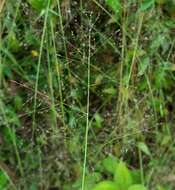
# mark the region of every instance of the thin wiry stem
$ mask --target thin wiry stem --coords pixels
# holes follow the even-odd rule
[[[126,13],[125,6],[122,7],[124,7],[123,10],[123,15],[124,13],[122,20],[122,44],[121,57],[120,70],[119,87],[119,92],[118,96],[116,109],[118,117],[117,118],[117,125],[120,124],[120,119],[122,114],[123,98],[122,94],[123,82],[123,71],[125,62],[125,58],[126,44],[126,32],[125,34],[126,28]]]
[[[83,171],[82,182],[82,188],[80,189],[84,190],[85,184],[86,169],[87,161],[88,144],[88,140],[89,124],[89,112],[90,96],[90,75],[91,59],[91,27],[89,30],[89,37],[88,42],[89,46],[88,53],[88,69],[87,67],[88,73],[87,90],[87,106],[86,123],[86,127],[85,138],[84,155]]]
[[[58,82],[59,88],[60,103],[62,115],[62,119],[64,127],[66,126],[65,121],[65,117],[64,104],[63,100],[62,85],[62,78],[60,74],[60,62],[57,57],[56,52],[55,36],[54,34],[53,25],[51,21],[51,32],[53,44],[54,52],[55,65],[56,69]]]
[[[36,78],[35,86],[34,101],[33,116],[32,120],[33,118],[32,123],[32,137],[34,137],[35,130],[36,126],[35,127],[36,123],[35,124],[36,116],[36,110],[37,98],[38,84],[39,80],[40,68],[42,55],[44,43],[44,41],[47,25],[48,12],[50,3],[50,0],[48,2],[48,3],[45,15],[44,24],[41,40],[39,55],[37,67],[37,71]]]
[[[142,184],[144,184],[144,172],[143,165],[142,154],[141,150],[137,150],[139,151],[139,162],[140,166],[141,180]]]
[[[144,14],[141,14],[139,20],[139,24],[137,34],[135,45],[135,46],[132,59],[130,68],[129,73],[127,84],[127,88],[129,88],[129,85],[132,73],[135,63],[135,62],[137,55],[136,55],[138,50],[139,40],[140,35],[142,27]]]
[[[63,23],[62,12],[61,14],[60,0],[57,0],[58,9],[59,13],[59,19],[61,31],[62,36],[63,40],[62,39],[63,43],[64,49],[66,61],[66,65],[68,72],[69,78],[70,80],[71,74],[70,67],[69,66],[69,62],[67,50],[65,36],[64,28]]]
[[[52,127],[53,125],[55,129],[57,125],[57,119],[56,112],[57,114],[55,103],[54,93],[53,80],[54,74],[51,67],[51,60],[49,52],[49,48],[52,46],[51,41],[49,37],[50,33],[47,36],[47,54],[48,70],[48,81],[50,92],[51,105],[50,105],[52,113],[53,115],[54,113],[54,121],[52,125]],[[50,24],[51,26],[52,28],[52,24]],[[52,29],[51,30],[52,32]]]
[[[0,169],[8,180],[11,185],[11,189],[13,187],[14,190],[17,190],[17,188],[13,180],[13,178],[12,180],[9,174],[8,176],[8,173],[5,167],[3,167],[3,163],[0,162]]]

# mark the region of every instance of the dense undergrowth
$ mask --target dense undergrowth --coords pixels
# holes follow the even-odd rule
[[[119,0],[15,0],[0,0],[0,7],[0,190],[13,189],[40,190],[128,190],[173,190],[175,186],[175,132],[174,127],[175,117],[174,107],[175,95],[175,60],[174,47],[175,41],[174,37],[175,31],[175,4],[173,0]]]

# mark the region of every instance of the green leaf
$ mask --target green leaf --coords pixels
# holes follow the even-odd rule
[[[0,172],[0,189],[5,189],[5,185],[6,186],[8,182],[8,178],[7,177],[1,169]]]
[[[49,0],[28,0],[28,1],[33,8],[39,11],[40,11],[45,8],[46,8],[47,4]]]
[[[138,144],[138,148],[147,155],[150,156],[151,156],[151,154],[147,145],[143,142],[139,142]]]
[[[20,110],[22,108],[23,104],[22,98],[19,96],[15,96],[14,99],[14,105],[16,109],[16,110]]]
[[[139,169],[135,170],[133,170],[131,171],[132,181],[133,179],[133,184],[141,184],[141,174]]]
[[[116,89],[114,87],[110,87],[103,90],[103,92],[104,94],[114,96],[116,93]]]
[[[116,158],[113,156],[109,156],[103,160],[102,163],[103,168],[104,166],[105,171],[110,172],[108,173],[114,174],[115,172],[115,170],[117,166],[118,162],[117,158]]]
[[[7,127],[3,127],[2,131],[4,138],[4,139],[7,144],[12,144],[15,140],[16,142],[16,135],[13,129]]]
[[[146,71],[149,65],[150,61],[149,57],[144,58],[142,61],[141,61],[139,65],[139,69],[138,76],[140,76],[144,75],[144,74]]]
[[[104,181],[102,182],[101,182],[94,187],[93,190],[119,190],[114,182],[110,181]]]
[[[172,82],[168,71],[167,72],[167,67],[164,63],[164,65],[160,65],[159,68],[156,69],[154,74],[155,78],[155,84],[157,88],[166,88],[170,87]]]
[[[121,7],[122,9],[121,4],[119,0],[106,0],[106,4],[113,10],[117,19],[118,19],[121,13]]]
[[[141,3],[140,11],[144,11],[150,8],[154,5],[155,1],[156,0],[144,0],[142,4]]]
[[[130,186],[128,190],[147,190],[147,188],[142,185],[136,185],[138,184]]]
[[[101,128],[102,126],[103,119],[99,113],[96,113],[94,117],[95,118],[96,126],[97,128]]]
[[[11,51],[16,53],[17,52],[19,51],[20,47],[20,43],[17,38],[15,34],[16,33],[11,32],[8,36],[8,40],[7,38],[8,42],[8,46]]]
[[[161,140],[161,146],[169,146],[169,144],[170,144],[172,139],[170,138],[173,138],[169,135],[164,135],[163,139],[162,137]]]
[[[118,186],[120,190],[125,190],[129,188],[129,185],[130,187],[133,183],[133,182],[132,178],[131,173],[124,162],[123,161],[119,161],[121,162],[117,165],[116,170],[114,177],[115,182],[117,183],[117,188]]]

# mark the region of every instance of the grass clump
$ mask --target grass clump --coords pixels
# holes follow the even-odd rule
[[[174,149],[174,84],[175,80],[174,73],[174,32],[175,24],[174,20],[175,6],[174,1],[150,0],[137,1],[105,0],[93,0],[89,1],[81,0],[38,0],[10,1],[1,0],[0,5],[0,189],[34,189],[89,190],[170,190],[174,190]]]

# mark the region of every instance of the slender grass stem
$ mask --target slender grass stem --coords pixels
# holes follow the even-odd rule
[[[51,21],[51,29],[52,41],[54,49],[54,54],[55,64],[57,75],[58,82],[59,88],[60,104],[62,105],[60,105],[61,107],[62,119],[64,127],[66,127],[65,120],[65,114],[64,103],[63,99],[62,86],[62,80],[60,70],[61,72],[60,66],[60,62],[57,57],[56,49],[55,38],[53,27],[53,23]]]
[[[139,43],[139,39],[140,35],[143,22],[144,14],[142,13],[139,18],[139,22],[137,34],[135,42],[135,46],[132,58],[131,65],[129,71],[128,79],[127,84],[127,90],[129,87],[129,85],[131,77],[133,70],[134,65],[136,60],[138,47]]]
[[[49,85],[51,100],[51,111],[53,115],[52,119],[53,117],[53,121],[54,120],[52,124],[53,128],[56,128],[57,124],[57,115],[56,117],[57,113],[55,103],[54,93],[53,80],[54,74],[52,70],[51,63],[51,58],[49,52],[49,50],[52,45],[51,43],[52,39],[50,41],[49,34],[51,33],[48,33],[47,38],[48,36],[47,41],[47,54],[48,70],[48,84],[49,82],[48,86]],[[52,25],[51,26],[52,28]]]
[[[89,46],[88,53],[88,66],[87,70],[88,74],[87,89],[87,107],[86,124],[85,140],[84,151],[84,157],[83,168],[82,185],[81,190],[84,190],[85,184],[86,169],[87,165],[87,161],[88,145],[88,141],[89,125],[89,113],[90,97],[90,75],[91,59],[91,29],[90,27],[89,30],[89,35],[88,42]],[[91,25],[89,26],[91,27]]]
[[[120,74],[119,83],[119,92],[118,96],[116,109],[117,115],[117,125],[120,125],[120,120],[122,112],[122,108],[123,100],[122,96],[123,80],[123,70],[125,62],[125,58],[126,42],[126,37],[125,33],[126,29],[126,15],[125,13],[126,11],[124,6],[123,12],[124,16],[123,14],[122,23],[122,45],[121,56],[120,71],[119,76]]]
[[[39,55],[37,67],[36,79],[35,84],[34,102],[33,111],[32,126],[32,140],[34,137],[34,135],[36,127],[36,112],[37,98],[38,84],[39,80],[40,70],[42,55],[44,43],[45,36],[47,25],[48,16],[48,12],[50,4],[50,0],[48,2],[46,11],[44,20],[44,24],[41,40]]]
[[[71,78],[71,73],[69,65],[69,61],[68,56],[66,42],[65,35],[63,23],[63,19],[61,11],[60,0],[57,0],[58,9],[59,13],[59,19],[61,31],[62,37],[63,41],[62,39],[63,43],[64,49],[66,61],[66,66],[68,71],[69,79]]]
[[[1,169],[3,173],[6,177],[11,185],[11,189],[13,186],[13,189],[11,190],[17,190],[17,188],[15,184],[6,171],[1,165],[1,162],[0,164],[0,171]]]
[[[139,160],[140,166],[141,180],[142,184],[144,184],[144,171],[143,167],[142,154],[141,150],[137,150],[139,151]]]
[[[0,90],[2,86],[2,74],[3,68],[2,59],[2,55],[1,48],[2,50],[2,45],[0,42]],[[2,41],[2,30],[1,32],[2,27],[2,23],[0,21],[0,41]]]

